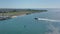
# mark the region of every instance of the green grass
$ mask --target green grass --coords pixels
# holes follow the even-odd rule
[[[8,16],[16,16],[25,14],[29,13],[28,14],[34,13],[45,12],[47,11],[45,10],[25,10],[27,11],[23,10],[25,11],[20,11],[12,12],[4,13],[0,13],[0,17],[1,15]]]

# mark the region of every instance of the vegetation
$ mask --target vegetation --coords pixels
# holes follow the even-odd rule
[[[13,16],[16,15],[14,16],[26,14],[27,15],[33,13],[45,12],[48,10],[39,10],[29,9],[25,9],[17,10],[19,9],[15,9],[11,11],[7,11],[1,12],[0,10],[0,15],[1,17],[3,13],[4,16]]]

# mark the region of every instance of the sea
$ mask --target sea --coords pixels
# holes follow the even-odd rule
[[[0,34],[60,34],[60,9],[56,9],[52,8],[54,9],[46,9],[49,11],[45,12],[35,13],[27,15],[24,15],[18,16],[15,18],[4,20],[0,21]],[[35,18],[39,18],[37,19],[42,18],[39,20],[35,20]],[[46,19],[47,19],[47,20],[46,21]]]

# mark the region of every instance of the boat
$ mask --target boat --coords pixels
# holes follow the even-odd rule
[[[0,17],[0,20],[4,20],[9,19],[12,17]]]
[[[56,22],[60,22],[60,20],[54,20],[50,19],[40,18],[34,18],[35,20],[44,21]]]
[[[0,16],[0,20],[4,20],[12,18],[10,17],[12,16],[8,16],[8,12],[7,14],[4,14],[3,10],[2,13]],[[5,15],[6,15],[6,16],[5,17]]]
[[[35,20],[51,20],[49,19],[39,18],[35,18]]]
[[[38,18],[33,18],[36,20],[38,20]]]

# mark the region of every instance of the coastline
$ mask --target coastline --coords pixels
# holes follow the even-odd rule
[[[19,16],[28,15],[34,13],[47,12],[44,10],[22,10],[24,11],[16,12],[18,11],[14,12],[4,12],[0,13],[0,20],[4,20],[8,19],[15,18]]]
[[[16,15],[18,16],[14,15],[16,16],[11,16],[11,18],[15,18],[19,16],[22,17],[20,16],[25,16],[27,14],[22,14],[24,15]]]

